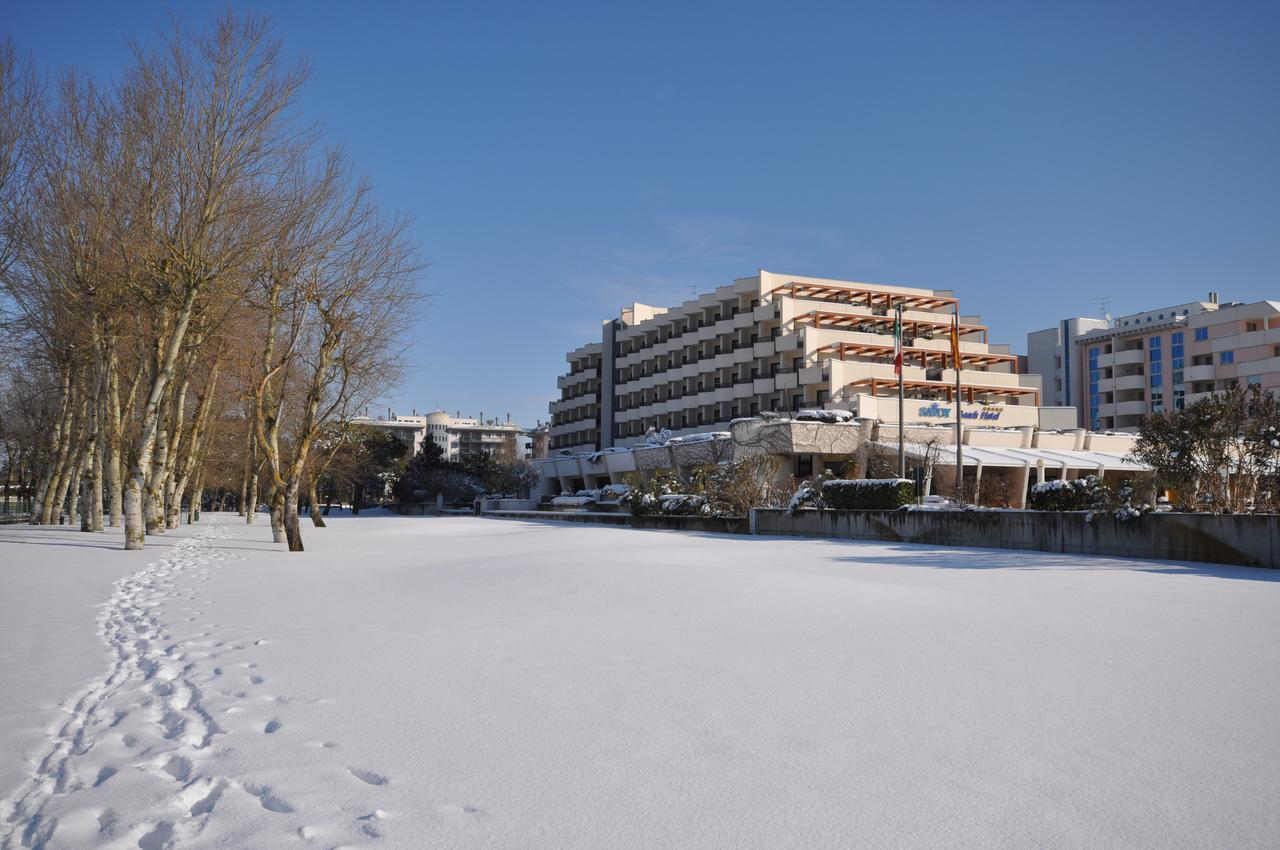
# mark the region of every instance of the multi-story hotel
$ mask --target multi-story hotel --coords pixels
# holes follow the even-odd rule
[[[725,430],[734,418],[831,406],[855,411],[860,400],[897,395],[892,332],[896,305],[904,308],[904,384],[909,398],[952,403],[955,387],[948,335],[957,300],[952,292],[760,272],[668,309],[636,303],[602,325],[602,338],[568,353],[569,371],[557,380],[562,396],[551,404],[551,449],[598,449],[642,443],[649,428],[669,429],[673,435]],[[992,345],[979,316],[959,316],[963,416],[991,424],[1035,424],[1040,400],[1039,378],[1018,373],[1017,358],[1006,345]],[[938,406],[912,405],[907,418],[927,422]],[[881,418],[896,415],[889,403],[865,403]],[[1026,408],[1026,415],[1001,418],[1004,408]]]
[[[1151,413],[1179,409],[1200,398],[1235,384],[1280,389],[1280,303],[1271,301],[1220,304],[1214,292],[1208,299],[1109,319],[1074,318],[1028,335],[1028,370],[1041,376],[1047,399],[1076,408],[1079,426],[1096,430],[1136,431],[1144,418]]]

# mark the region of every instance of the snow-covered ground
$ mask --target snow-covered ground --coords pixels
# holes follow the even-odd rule
[[[0,846],[9,847],[674,847],[1275,847],[1280,833],[1280,572],[1036,554],[847,542],[736,538],[566,524],[378,515],[335,519],[327,530],[305,529],[309,552],[291,555],[271,545],[265,526],[208,514],[201,526],[173,532],[141,553],[120,552],[116,535],[0,525]]]

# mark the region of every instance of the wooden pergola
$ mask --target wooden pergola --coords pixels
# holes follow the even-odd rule
[[[937,309],[958,305],[958,299],[951,297],[905,293],[864,286],[837,286],[794,281],[770,290],[767,295],[783,294],[793,297],[864,306],[873,309],[879,307],[890,309],[898,303],[905,308]]]
[[[1035,406],[1040,406],[1040,391],[1031,387],[1013,387],[1007,386],[964,384],[961,388],[964,392],[966,402],[972,404],[976,394],[1001,395],[1019,397],[1027,395],[1034,396]],[[956,387],[953,383],[945,381],[917,380],[903,380],[904,391],[921,390],[934,392],[944,391],[948,402],[954,401]],[[877,396],[880,388],[892,389],[895,395],[898,384],[897,378],[879,378],[871,377],[852,381],[846,386],[853,387],[866,386],[870,388],[870,395]]]
[[[828,353],[836,355],[840,360],[862,357],[892,357],[894,350],[892,345],[855,342],[838,342],[819,347],[815,353],[819,358]],[[946,368],[950,363],[950,352],[904,345],[904,363],[909,363],[913,356],[918,358],[919,365],[923,368]],[[1011,363],[1013,367],[1012,373],[1017,373],[1017,357],[1013,355],[990,353],[968,353],[961,351],[961,364],[982,365],[992,365],[1000,363]]]
[[[850,329],[869,324],[892,327],[896,318],[891,315],[881,315],[863,316],[816,310],[796,316],[792,323],[798,325],[809,323],[815,328]],[[937,332],[950,333],[951,320],[927,321],[912,319],[904,321],[904,336],[917,337],[922,329]],[[987,343],[987,326],[983,325],[960,323],[957,328],[960,336],[979,334],[981,343]]]

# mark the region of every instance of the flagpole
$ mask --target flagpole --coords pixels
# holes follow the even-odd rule
[[[902,315],[903,309],[900,302],[896,307],[896,315],[895,326],[896,336],[895,367],[898,378],[898,478],[905,478],[904,425],[904,375],[903,363],[904,355]]]
[[[961,365],[959,351],[958,326],[958,307],[953,307],[953,315],[951,340],[953,352],[953,364],[955,372],[956,432],[956,498],[958,503],[965,504],[964,491],[963,450],[961,383]]]

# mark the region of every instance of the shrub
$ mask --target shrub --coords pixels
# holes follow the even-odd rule
[[[659,510],[662,515],[678,516],[711,515],[711,507],[706,497],[694,494],[667,494],[658,497]]]
[[[1113,491],[1099,476],[1091,475],[1081,479],[1048,481],[1032,485],[1029,502],[1030,509],[1045,511],[1103,511],[1111,509],[1116,506],[1117,500]]]
[[[826,507],[836,509],[892,510],[914,503],[914,484],[907,479],[891,478],[887,479],[835,479],[824,482],[821,486],[822,499]]]
[[[682,487],[678,477],[670,470],[658,470],[652,476],[647,478],[641,473],[631,473],[625,476],[629,489],[619,500],[620,504],[627,506],[633,515],[640,516],[660,512],[660,497],[677,493]]]
[[[694,470],[691,492],[704,497],[709,505],[709,513],[719,516],[746,516],[751,508],[780,506],[785,498],[785,492],[779,491],[774,482],[782,463],[781,459],[771,455],[757,455],[734,463],[711,465]]]

